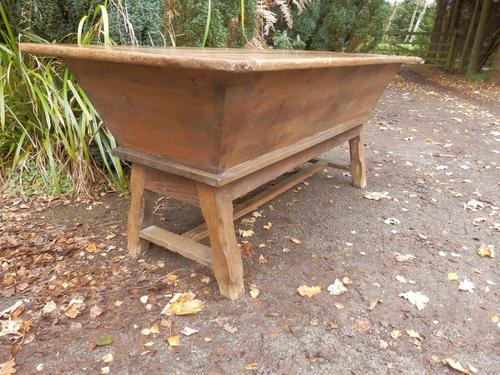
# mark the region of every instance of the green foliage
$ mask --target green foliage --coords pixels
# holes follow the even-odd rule
[[[51,41],[58,41],[68,37],[75,33],[78,24],[81,18],[97,5],[104,1],[92,0],[6,0],[6,10],[9,15],[9,21],[16,29],[21,30],[26,33],[30,33]]]
[[[297,34],[292,38],[288,36],[288,30],[276,30],[272,36],[272,43],[275,49],[287,49],[289,50],[294,49],[298,49],[303,50],[306,46],[305,42],[300,38],[300,34]]]
[[[346,51],[368,51],[374,48],[382,38],[386,21],[391,8],[382,0],[313,0],[305,11],[297,15],[297,10],[293,8],[294,23],[292,29],[287,32],[290,40],[288,44],[283,41],[283,31],[287,26],[282,20],[273,34],[278,35],[277,42],[281,45],[295,45],[298,49],[301,45],[293,42],[299,39],[306,49],[317,50]],[[274,42],[275,38],[273,35],[273,46],[278,47]]]
[[[114,0],[110,5],[110,32],[112,37],[118,44],[151,45],[166,45],[166,41],[164,37],[165,23],[164,15],[165,11],[165,5],[164,0]]]
[[[7,189],[12,188],[12,181],[33,183],[35,191],[58,195],[65,192],[83,193],[106,175],[119,186],[123,188],[123,172],[119,159],[110,156],[111,149],[116,146],[114,138],[103,126],[98,114],[82,89],[68,70],[59,60],[47,58],[37,58],[27,54],[21,54],[18,48],[16,30],[12,28],[3,7],[0,2],[0,37],[3,42],[0,46],[0,150],[1,170],[6,171]],[[90,27],[88,32],[97,37],[102,33],[103,24],[91,16],[90,21],[96,27]],[[45,42],[41,38],[21,34],[21,39],[38,42]]]
[[[391,25],[391,31],[408,31],[413,13],[417,5],[417,0],[403,0],[399,6],[396,14]],[[419,31],[424,32],[431,32],[433,28],[436,11],[436,7],[435,4],[431,4],[427,10],[419,26]],[[421,12],[422,7],[420,6],[417,15]]]
[[[224,1],[211,1],[210,23],[206,46],[213,47],[243,47],[247,41],[251,39],[257,24],[256,5],[256,0],[245,0],[244,5],[245,23],[244,27],[245,33],[243,34],[241,22],[241,0],[228,0]],[[209,1],[183,0],[175,2],[174,17],[172,23],[176,34],[175,38],[177,46],[190,46],[201,47],[203,43],[203,38],[207,22],[208,8]]]

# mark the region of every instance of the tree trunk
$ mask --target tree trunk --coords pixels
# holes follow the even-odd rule
[[[497,84],[500,84],[500,43],[496,51],[493,63],[492,70],[490,78],[491,81]]]
[[[481,0],[476,0],[473,12],[465,40],[460,60],[459,69],[460,74],[464,73],[466,57],[469,51],[470,45],[477,20],[479,13]]]
[[[449,44],[447,53],[447,57],[446,70],[449,72],[453,72],[455,63],[456,51],[456,41],[458,33],[457,26],[459,18],[461,11],[462,0],[455,0],[452,12],[447,31],[452,34],[451,35],[449,40]]]
[[[490,10],[492,2],[492,0],[484,0],[481,11],[478,25],[476,33],[474,38],[474,42],[471,51],[470,58],[467,69],[467,75],[470,77],[477,73],[479,63],[481,48],[485,33]]]
[[[394,17],[396,16],[397,10],[399,6],[398,0],[396,0],[394,3],[391,13],[388,19],[388,22],[385,29],[385,33],[386,33],[390,30]]]
[[[408,32],[411,32],[413,30],[413,26],[416,15],[419,7],[419,3],[417,2],[415,6],[414,12],[413,12],[408,29]],[[408,34],[405,38],[405,42],[407,42],[409,38]]]
[[[446,9],[448,4],[448,0],[437,0],[437,8],[435,20],[433,30],[433,35],[431,36],[431,40],[429,46],[429,51],[435,51],[439,49],[436,43],[439,43],[443,41],[440,34],[442,31],[444,21],[446,13]],[[429,56],[434,58],[439,57],[437,53]]]
[[[418,32],[418,29],[421,22],[424,16],[427,9],[427,2],[424,2],[423,8],[421,12],[418,17],[414,27],[412,31],[414,32]],[[412,35],[409,41],[410,43],[415,39],[416,35]]]

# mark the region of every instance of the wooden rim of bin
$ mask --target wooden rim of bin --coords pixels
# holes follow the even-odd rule
[[[93,45],[81,46],[68,44],[20,43],[20,50],[39,55],[110,62],[152,66],[162,66],[176,68],[201,69],[231,72],[253,72],[351,66],[382,64],[419,64],[424,62],[418,57],[347,53],[316,51],[279,50],[212,48],[157,47],[131,46],[111,46]]]

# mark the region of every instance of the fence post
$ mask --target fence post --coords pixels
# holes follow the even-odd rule
[[[452,35],[447,54],[446,71],[449,72],[453,72],[454,68],[456,52],[456,43],[458,32],[457,30],[454,30]]]

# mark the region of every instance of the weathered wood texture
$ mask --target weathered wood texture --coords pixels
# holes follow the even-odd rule
[[[325,162],[318,162],[299,171],[261,192],[246,200],[238,205],[234,208],[233,219],[236,220],[253,211],[268,201],[285,192],[302,181],[325,168],[328,164]],[[206,237],[208,234],[207,224],[204,223],[184,233],[183,236],[194,240],[199,241]]]
[[[211,252],[210,248],[184,236],[178,235],[156,226],[152,225],[141,230],[140,237],[155,244],[168,249],[207,267],[212,267]]]
[[[230,299],[236,299],[244,295],[243,272],[243,268],[240,249],[236,242],[234,225],[233,220],[233,208],[231,199],[227,194],[224,188],[216,188],[202,183],[198,183],[198,193],[202,211],[204,217],[207,225],[210,240],[213,270],[221,294]]]
[[[130,186],[131,201],[128,216],[127,227],[128,249],[131,256],[135,258],[143,251],[147,250],[149,246],[149,242],[140,238],[140,230],[152,224],[153,220],[153,207],[154,203],[153,194],[149,191],[144,189],[145,175],[146,175],[144,166],[136,163],[132,166]]]
[[[373,64],[410,63],[422,63],[421,59],[414,57],[365,54],[353,53],[341,53],[317,51],[301,51],[253,49],[195,48],[185,48],[118,46],[108,47],[94,45],[90,46],[80,46],[64,44],[48,44],[20,43],[21,51],[42,55],[55,56],[66,58],[124,63],[132,63],[136,65],[161,66],[236,72],[286,70],[319,68]]]
[[[349,140],[350,152],[350,161],[351,169],[352,183],[355,187],[362,188],[366,188],[366,170],[364,146],[364,132],[365,131],[361,130],[359,135]]]
[[[77,46],[45,44],[19,44],[22,51],[64,58],[119,143],[116,154],[133,162],[131,181],[131,201],[127,230],[130,255],[136,256],[152,242],[168,248],[213,269],[221,294],[231,299],[239,298],[244,292],[242,259],[236,240],[233,219],[244,215],[327,165],[321,161],[278,183],[268,191],[260,193],[233,209],[233,200],[341,143],[349,141],[351,152],[351,170],[354,186],[364,187],[366,183],[362,127],[383,91],[401,64],[422,62],[419,58],[321,52],[229,49],[204,49]],[[180,236],[152,225],[153,202],[150,190],[200,207],[206,223]],[[210,239],[210,248],[196,242],[207,234]]]
[[[364,123],[373,107],[401,63],[420,61],[415,58],[318,52],[299,52],[240,50],[216,50],[120,47],[116,48],[81,47],[56,45],[20,44],[23,50],[43,54],[62,56],[85,90],[122,147],[159,158],[172,169],[168,171],[186,177],[198,175],[201,182],[205,173],[234,176],[249,174],[267,164],[273,163],[311,146],[311,142],[319,143],[349,128]]]

